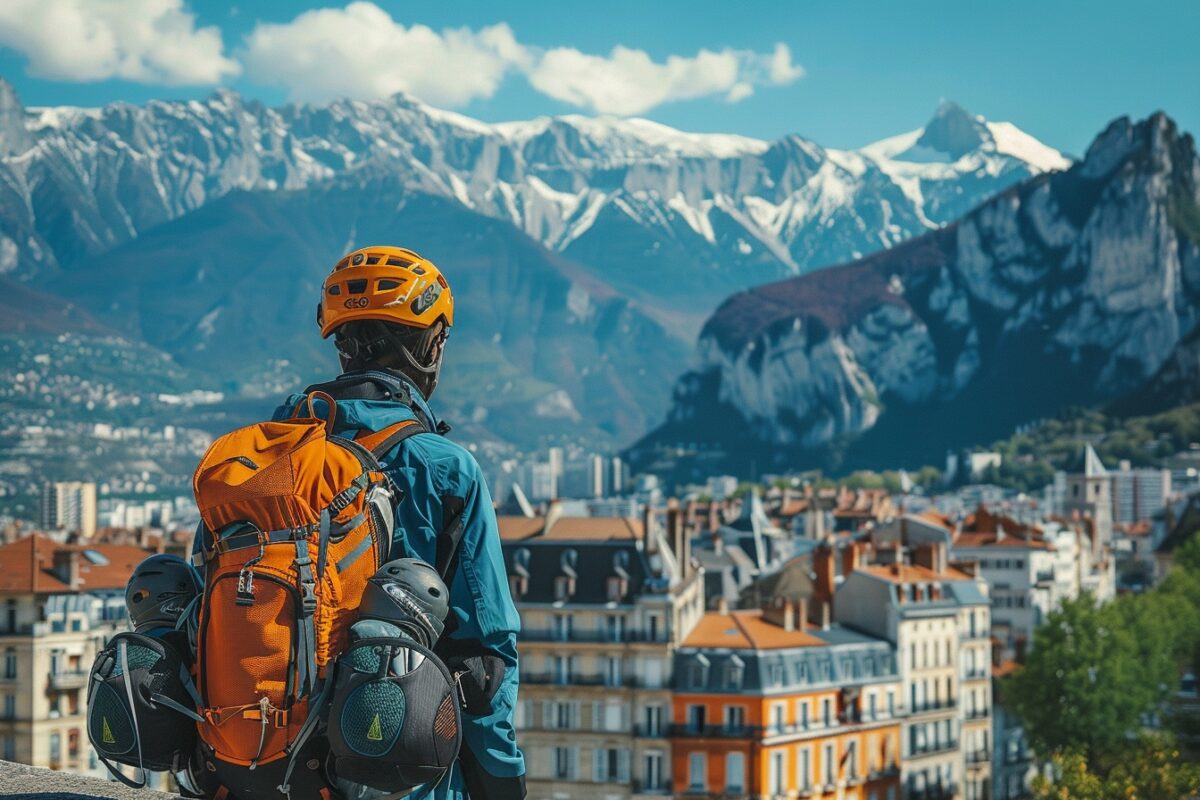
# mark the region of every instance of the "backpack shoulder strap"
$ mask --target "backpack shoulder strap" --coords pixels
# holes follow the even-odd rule
[[[378,460],[392,450],[401,442],[414,435],[428,431],[424,424],[417,419],[409,419],[393,424],[375,432],[361,433],[355,436],[355,441],[370,451],[373,456]]]

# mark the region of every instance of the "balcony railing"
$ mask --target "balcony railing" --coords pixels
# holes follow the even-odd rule
[[[977,668],[975,669],[965,670],[962,675],[962,680],[983,680],[990,679],[991,673],[989,669],[981,668]]]
[[[913,704],[908,710],[910,715],[943,711],[955,708],[958,702],[952,698],[946,700]]]
[[[49,673],[49,685],[52,690],[65,690],[78,689],[87,685],[89,673],[83,669],[61,670]]]
[[[628,630],[618,633],[594,630],[586,631],[557,631],[553,629],[530,629],[520,631],[519,641],[525,642],[548,643],[560,642],[569,643],[668,643],[669,639],[665,631],[652,632],[636,630]]]
[[[633,736],[643,738],[661,738],[667,736],[670,728],[667,724],[652,725],[636,724],[633,727]]]
[[[645,795],[645,794],[669,796],[672,790],[669,782],[664,780],[657,783],[648,783],[641,781],[634,781],[632,785],[633,793]]]
[[[532,685],[579,686],[594,686],[616,688],[666,688],[665,682],[651,684],[644,679],[634,675],[623,675],[619,681],[604,674],[593,674],[571,673],[567,674],[551,673],[535,673],[531,672],[522,674],[520,678],[521,683]]]
[[[951,740],[946,742],[938,742],[930,743],[914,748],[910,748],[908,752],[908,757],[917,757],[948,752],[958,749],[958,744],[957,740]]]
[[[990,709],[985,707],[983,708],[976,708],[968,710],[965,714],[965,719],[969,720],[984,719],[990,717]]]
[[[991,751],[984,749],[975,751],[967,752],[964,757],[967,764],[976,764],[991,762]]]

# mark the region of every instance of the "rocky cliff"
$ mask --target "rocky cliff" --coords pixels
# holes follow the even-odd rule
[[[949,226],[856,262],[733,295],[705,323],[693,369],[679,381],[668,422],[633,449],[641,464],[674,451],[763,468],[847,460],[855,464],[915,464],[939,459],[945,448],[988,439],[1070,403],[1098,403],[1138,388],[1164,366],[1181,340],[1196,327],[1200,304],[1200,167],[1193,138],[1160,113],[1138,123],[1118,118],[1095,140],[1084,159],[1066,172],[1036,176],[1006,190]]]

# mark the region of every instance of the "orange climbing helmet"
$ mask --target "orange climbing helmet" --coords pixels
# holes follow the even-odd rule
[[[453,324],[453,297],[447,280],[433,263],[408,249],[391,246],[373,246],[355,250],[339,260],[324,283],[317,311],[317,321],[324,339],[342,324],[357,320],[377,320],[426,329],[441,319],[448,328]]]

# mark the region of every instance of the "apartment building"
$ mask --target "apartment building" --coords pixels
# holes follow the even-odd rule
[[[89,539],[94,535],[97,525],[97,511],[96,484],[91,482],[69,481],[71,482],[48,482],[43,485],[40,501],[39,520],[41,527],[48,531],[61,530],[70,533],[76,533],[85,539]]]
[[[992,634],[1011,655],[1032,641],[1033,632],[1051,612],[1058,609],[1064,601],[1078,596],[1091,567],[1088,544],[1078,528],[1052,521],[1032,525],[980,508],[964,520],[953,540],[952,550],[955,558],[977,563],[980,576],[987,582],[992,606],[991,622]]]
[[[1112,474],[1113,521],[1119,525],[1127,525],[1151,519],[1165,507],[1172,493],[1171,470],[1154,468],[1133,468],[1128,460],[1123,460]]]
[[[817,550],[815,568],[818,598],[831,595],[834,619],[849,628],[885,640],[896,648],[902,700],[901,779],[904,797],[985,800],[991,792],[991,734],[990,607],[986,581],[949,565],[945,542],[932,541],[916,545],[908,562],[900,560],[906,548],[897,547],[891,563],[860,565],[857,544],[843,550],[843,582],[833,591],[833,554]]]
[[[520,640],[521,682],[516,719],[526,760],[529,798],[617,800],[670,793],[672,753],[668,736],[671,710],[671,669],[674,650],[704,613],[702,575],[692,568],[679,510],[670,510],[666,526],[655,513],[631,518],[501,517],[500,528],[512,594],[523,621]]]
[[[102,776],[108,772],[98,764],[87,738],[85,717],[88,674],[97,651],[114,632],[126,626],[124,591],[129,576],[148,551],[125,545],[65,545],[36,534],[0,547],[0,721],[0,759]]]
[[[885,641],[834,625],[809,628],[806,608],[783,603],[766,610],[713,611],[705,615],[675,654],[676,689],[671,726],[674,756],[673,783],[675,796],[774,798],[836,798],[840,800],[896,800],[899,792],[900,723],[897,715],[900,689],[894,648]]]

